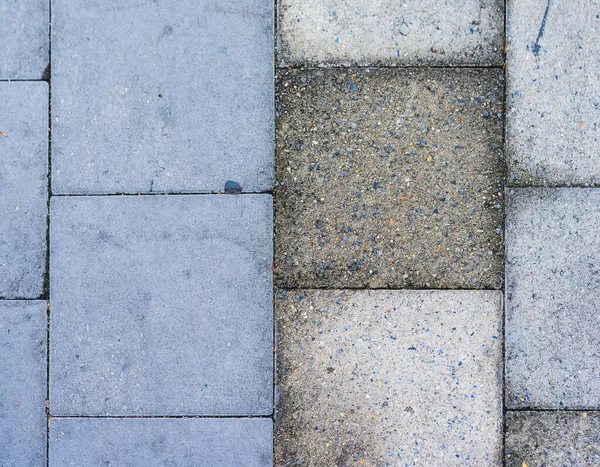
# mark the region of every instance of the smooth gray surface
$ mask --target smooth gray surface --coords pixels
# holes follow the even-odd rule
[[[279,396],[276,413],[275,444],[276,465],[329,466],[367,465],[372,466],[499,466],[502,461],[502,295],[500,291],[432,291],[299,290],[279,293],[276,303],[278,342],[277,363]]]
[[[506,295],[506,405],[510,408],[600,408],[600,380],[599,376],[600,340],[600,189],[511,189],[508,196],[506,235]]]
[[[263,418],[247,419],[54,419],[50,423],[50,467],[74,466],[81,467],[113,466],[146,467],[162,466],[179,467],[187,466],[226,467],[270,467],[272,463],[272,420]]]
[[[0,82],[0,129],[6,136],[0,135],[0,297],[9,298],[37,298],[43,293],[43,281],[46,264],[48,146],[48,85],[44,82]]]
[[[48,42],[49,26],[49,0],[1,0],[0,7],[0,79],[42,79],[45,70],[49,62]]]
[[[516,412],[508,411],[506,425],[506,467],[553,467],[596,466],[600,465],[600,415],[596,412]]]
[[[262,0],[237,0],[233,3],[214,0],[108,0],[57,0],[52,3],[53,183],[53,193],[220,192],[229,180],[239,183],[245,192],[266,191],[272,186],[274,142],[273,93],[273,2]]]
[[[53,197],[51,208],[51,264],[52,342],[50,358],[52,415],[267,415],[272,411],[272,201],[271,195],[155,195],[139,196]]]
[[[1,301],[0,306],[0,465],[7,467],[40,467],[46,464],[46,423],[45,402],[47,395],[47,376],[46,367],[47,305],[45,301]]]
[[[517,186],[543,186],[600,185],[600,96],[598,92],[600,85],[600,56],[597,52],[600,39],[600,2],[596,0],[577,1],[561,0],[509,0],[507,20],[507,152],[510,184]]]
[[[278,4],[279,20],[279,65],[291,64],[304,65],[344,64],[375,65],[501,65],[503,61],[504,7],[503,0],[336,0],[280,0]]]

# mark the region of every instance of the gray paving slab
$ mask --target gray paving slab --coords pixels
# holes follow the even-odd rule
[[[278,4],[279,20],[279,65],[340,65],[347,64],[392,66],[399,65],[500,65],[503,61],[504,15],[504,2],[500,0],[413,0],[402,2],[391,0],[355,0],[351,2],[340,0],[307,1],[301,0],[280,0]]]
[[[242,466],[255,467],[272,466],[272,421],[267,418],[241,419],[54,419],[50,423],[50,442],[49,465],[53,467],[74,466],[78,467],[108,465],[135,467],[172,466],[177,467],[191,466],[222,467]]]
[[[502,297],[500,291],[325,291],[305,290],[280,293],[276,303],[278,342],[277,360],[278,396],[275,423],[275,465],[332,466],[362,465],[495,466],[502,464]]]
[[[0,79],[48,79],[45,70],[49,63],[49,0],[30,0],[26,1],[12,0],[5,0],[0,3],[0,40],[2,44],[0,48]]]
[[[535,467],[546,466],[551,467],[595,466],[600,465],[600,418],[597,412],[537,412],[521,411],[517,412],[509,411],[507,415],[506,428],[506,467]]]
[[[600,98],[597,91],[600,86],[600,55],[594,52],[600,39],[600,3],[596,1],[509,0],[507,18],[507,152],[509,172],[509,183],[515,186],[583,186],[600,185],[600,124],[598,117]]]
[[[600,189],[510,189],[507,208],[506,271],[506,403],[509,408],[600,408],[600,379],[598,375],[600,312]]]
[[[0,466],[37,467],[46,465],[46,424],[47,372],[46,368],[47,358],[47,319],[46,315],[47,305],[45,301],[14,301],[0,301]]]
[[[138,196],[53,197],[51,207],[51,300],[52,306],[50,370],[51,415],[269,415],[272,411],[272,201],[271,195],[155,195]]]
[[[501,70],[462,70],[373,69],[364,68],[343,70],[300,70],[282,71],[278,81],[277,114],[276,255],[276,280],[282,287],[304,287],[476,288],[500,288],[503,275],[503,80]]]
[[[262,192],[272,188],[274,143],[273,96],[273,2],[261,0],[241,0],[227,3],[217,0],[169,0],[160,2],[151,0],[92,0],[73,2],[57,0],[52,3],[53,193],[222,192],[227,181],[237,182],[245,192]]]
[[[48,85],[44,82],[0,82],[0,280],[0,298],[38,298],[43,292],[46,257],[48,175]]]

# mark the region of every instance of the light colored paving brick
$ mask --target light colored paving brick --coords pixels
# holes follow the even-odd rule
[[[501,65],[503,61],[504,2],[500,0],[408,0],[404,1],[382,0],[323,0],[319,1],[303,0],[282,0],[278,2],[279,18],[279,64],[302,64],[417,65]]]
[[[599,1],[509,0],[507,20],[507,95],[508,99],[507,136],[507,152],[510,184],[518,186],[541,186],[600,185],[600,95],[597,91],[600,87],[600,55],[595,53],[600,37],[600,5]]]
[[[267,415],[272,412],[272,200],[270,195],[244,195],[61,197],[52,199],[51,246],[51,414],[56,415]]]
[[[0,136],[0,297],[9,298],[37,298],[42,294],[46,261],[48,161],[48,85],[42,82],[1,82],[0,87],[0,130],[5,134]],[[0,3],[0,18],[3,6]]]
[[[273,2],[261,0],[238,0],[231,2],[216,0],[125,0],[81,0],[75,1],[57,0],[52,3],[53,185],[53,193],[219,192],[229,180],[239,183],[245,191],[264,191],[272,188],[274,143],[273,100]]]
[[[502,292],[486,291],[307,291],[281,292],[276,304],[278,335],[278,367],[279,403],[276,411],[275,452],[277,465],[410,465],[450,466],[457,465],[498,466],[502,459]]]
[[[45,301],[1,301],[0,306],[0,466],[39,467],[46,464],[46,420],[47,374],[46,370],[47,354],[47,319],[46,315],[47,305]]]
[[[506,403],[509,408],[523,407],[538,408],[600,408],[600,331],[600,189],[514,189],[509,192],[509,202],[507,207],[506,274],[507,307],[506,312],[506,376],[507,386]]]

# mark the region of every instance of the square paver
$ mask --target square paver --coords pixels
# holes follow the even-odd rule
[[[219,0],[110,0],[90,0],[73,2],[57,0],[52,3],[53,193],[223,192],[226,181],[235,181],[246,192],[263,192],[272,188],[274,143],[273,98],[273,2],[258,0],[223,2]]]
[[[600,39],[600,2],[592,1],[509,0],[507,19],[507,152],[510,184],[517,186],[578,186],[600,185],[600,123],[599,119],[600,99],[598,92],[600,85],[600,55],[594,52]]]
[[[506,322],[506,403],[509,408],[540,408],[544,409],[575,408],[583,409],[600,407],[600,331],[600,189],[510,189],[507,209]]]
[[[276,281],[283,287],[309,287],[472,288],[499,288],[503,283],[503,175],[502,135],[503,78],[500,70],[405,70],[363,69],[343,70],[294,70],[283,72],[278,80],[277,125],[276,244]]]
[[[48,85],[44,82],[1,82],[0,87],[0,280],[0,298],[38,298],[43,292],[47,253],[46,238],[47,233],[48,159]]]
[[[234,466],[267,467],[272,465],[272,421],[267,419],[63,419],[53,418],[50,423],[50,467],[74,466],[78,467],[108,465],[135,467],[162,466],[182,466],[230,467]]]
[[[172,195],[164,196],[53,197],[51,207],[51,301],[52,305],[50,371],[51,414],[56,415],[265,415],[272,413],[272,200],[270,195]]]
[[[279,18],[279,64],[312,65],[343,64],[378,65],[503,65],[504,14],[504,2],[500,0],[411,0],[404,2],[389,0],[355,0],[350,2],[345,0],[280,0],[278,4]]]
[[[47,305],[45,301],[1,301],[0,306],[0,465],[7,466],[40,467],[46,464],[46,434],[47,362]]]
[[[3,0],[0,4],[0,40],[2,44],[0,48],[0,79],[47,79],[45,70],[49,63],[49,0]]]
[[[275,424],[275,447],[276,465],[429,465],[433,466],[502,465],[502,297],[499,291],[305,291],[281,292],[275,305],[279,338],[277,355],[278,395]]]
[[[558,467],[585,466],[595,466],[600,465],[600,417],[598,413],[590,412],[537,412],[521,411],[517,412],[509,411],[507,415],[506,426],[506,467],[531,467],[554,466]]]

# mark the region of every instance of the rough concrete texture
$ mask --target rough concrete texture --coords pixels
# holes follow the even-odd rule
[[[506,425],[506,467],[571,467],[596,466],[600,465],[600,417],[598,413],[590,412],[516,412],[508,411]]]
[[[506,403],[509,408],[600,408],[599,348],[600,307],[600,189],[512,189],[509,193],[509,203],[507,207],[506,274],[507,307],[506,312]]]
[[[503,264],[503,232],[502,75],[500,70],[406,70],[351,69],[347,70],[283,70],[278,81],[277,114],[276,252],[276,281],[284,287],[496,288],[501,287]]]
[[[47,79],[45,70],[49,63],[48,39],[49,29],[49,0],[3,0],[0,4],[0,29],[2,36],[2,45],[0,49],[0,79]]]
[[[543,186],[600,185],[600,123],[599,119],[600,99],[598,92],[600,85],[600,55],[595,53],[600,37],[600,3],[596,0],[575,1],[527,0],[509,0],[507,22],[507,98],[507,149],[510,184],[517,186]]]
[[[500,0],[409,0],[402,2],[391,0],[355,0],[351,2],[344,0],[279,0],[279,64],[338,65],[342,64],[377,65],[498,65],[503,64],[504,2]]]
[[[273,2],[261,0],[238,0],[234,2],[182,0],[78,0],[74,2],[59,0],[52,3],[53,187],[54,193],[223,192],[226,181],[235,181],[246,192],[261,192],[272,188],[274,141],[273,96]]]
[[[46,352],[47,319],[46,314],[47,306],[45,301],[1,301],[0,309],[0,466],[36,467],[46,465],[46,422],[45,403],[47,391]]]
[[[272,200],[270,195],[53,197],[51,207],[51,300],[52,306],[50,371],[51,415],[269,415],[272,411],[272,313]]]
[[[276,305],[278,336],[278,401],[275,427],[276,465],[330,466],[368,465],[373,466],[405,466],[501,465],[502,456],[502,296],[498,291],[307,291],[280,292]]]
[[[43,82],[1,82],[0,87],[0,290],[0,297],[9,298],[37,298],[42,294],[46,261],[48,161],[48,85]]]
[[[142,467],[155,466],[179,466],[229,467],[234,466],[263,467],[272,465],[272,420],[262,418],[246,419],[62,419],[53,418],[50,424],[50,467],[75,466],[79,467],[114,466]]]

